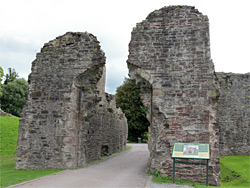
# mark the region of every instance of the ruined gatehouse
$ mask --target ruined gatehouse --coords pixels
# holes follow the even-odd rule
[[[146,19],[140,23],[133,29],[129,48],[128,65],[130,77],[135,80],[141,87],[141,99],[147,110],[147,118],[150,122],[150,131],[149,148],[150,152],[149,169],[153,172],[159,172],[164,175],[172,176],[172,161],[171,154],[174,142],[187,142],[210,143],[209,180],[209,185],[220,185],[220,166],[219,155],[248,155],[250,151],[250,141],[249,137],[250,125],[250,74],[216,73],[210,54],[209,23],[207,17],[191,6],[168,6],[150,13]],[[78,167],[97,159],[103,155],[107,155],[125,149],[127,134],[127,121],[121,110],[116,108],[113,96],[105,93],[105,57],[95,36],[88,33],[74,33],[70,32],[45,44],[32,65],[32,72],[29,77],[29,90],[27,103],[24,108],[20,120],[16,167],[21,169],[68,168]],[[188,180],[205,182],[206,176],[206,166],[196,166],[195,170],[191,165],[177,164],[176,169],[176,178]]]
[[[105,56],[95,36],[89,33],[75,33],[69,32],[45,44],[40,53],[38,53],[36,59],[32,64],[32,72],[29,76],[29,90],[27,102],[22,112],[19,127],[19,131],[16,168],[23,169],[65,168],[72,168],[85,165],[91,161],[99,159],[102,155],[108,155],[115,152],[121,151],[126,148],[127,132],[127,120],[121,109],[117,109],[113,96],[105,93]]]

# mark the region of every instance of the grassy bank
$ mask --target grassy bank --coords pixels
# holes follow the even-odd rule
[[[250,186],[250,156],[221,156],[220,158],[221,178],[221,188],[249,188]],[[158,183],[172,183],[173,179],[169,177],[161,177],[160,173],[151,174],[153,175],[153,182]],[[203,184],[181,180],[175,180],[176,184],[191,185],[197,188],[205,188],[207,187]],[[210,187],[216,187],[214,186],[207,186]]]
[[[38,170],[17,170],[15,169],[16,157],[16,150],[18,134],[18,130],[19,118],[15,117],[0,116],[0,187],[4,187],[30,180],[36,178],[50,174],[60,171],[62,171],[60,169]]]
[[[250,156],[222,156],[220,157],[221,163],[221,175],[222,187],[226,187],[231,188],[229,187],[235,188],[246,187],[250,187]]]

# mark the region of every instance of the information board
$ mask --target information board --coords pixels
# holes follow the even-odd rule
[[[210,159],[210,152],[209,143],[174,143],[173,147],[172,156],[174,158],[185,158],[202,159]]]

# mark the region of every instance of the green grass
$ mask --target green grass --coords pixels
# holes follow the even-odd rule
[[[147,171],[147,173],[153,176],[152,181],[156,183],[173,183],[173,178],[166,176],[167,177],[162,177],[160,173],[151,173]],[[175,179],[175,184],[184,185],[189,185],[193,186],[197,188],[206,188],[207,186],[203,184],[195,182],[191,182],[183,180],[177,179]]]
[[[250,186],[250,156],[220,156],[221,179],[221,188],[249,188]],[[151,174],[153,177],[152,181],[156,183],[172,183],[173,179],[169,177],[163,177],[158,173],[155,173]],[[176,184],[191,185],[197,188],[207,188],[204,184],[182,180],[176,179],[175,182]],[[207,186],[210,187],[217,187],[215,186]],[[150,175],[150,172],[146,172],[149,173]]]
[[[236,187],[250,187],[250,156],[222,156],[220,157],[221,163],[221,179],[223,187],[233,188]]]
[[[0,145],[0,154],[3,155],[15,155],[15,151],[16,149],[17,143],[16,143],[18,135],[18,130],[19,118],[12,116],[0,116],[0,136],[1,140]]]
[[[11,185],[16,184],[36,178],[50,174],[60,171],[62,171],[62,169],[58,169],[38,170],[17,170],[15,169],[16,157],[16,150],[18,134],[18,130],[19,118],[11,116],[0,116],[0,187],[6,187]]]

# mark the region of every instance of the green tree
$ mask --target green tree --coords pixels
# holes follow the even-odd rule
[[[14,70],[16,69],[8,68],[9,73],[6,74],[5,77],[4,85],[7,85],[8,83],[13,81],[19,77],[18,73]]]
[[[150,124],[146,117],[146,109],[143,105],[140,99],[140,86],[138,85],[133,81],[131,79],[125,78],[125,80],[123,84],[117,88],[115,97],[116,101],[117,107],[120,107],[123,111],[128,121],[128,130],[129,128],[128,136],[128,140],[133,141],[137,141],[138,136],[139,137],[143,138],[143,137],[148,130],[148,127]]]
[[[15,79],[14,81],[10,82],[9,82],[5,85],[3,85],[3,94],[0,99],[1,105],[2,110],[3,110],[8,113],[10,113],[14,115],[19,116],[25,103],[26,103],[26,97],[28,90],[28,83],[25,79],[21,78],[22,79]]]
[[[2,86],[3,88],[2,81],[4,76],[4,72],[2,67],[0,65],[0,99],[2,95]],[[0,102],[0,106],[1,108],[1,104]]]
[[[4,72],[2,67],[0,65],[0,84],[2,81],[4,76]]]

